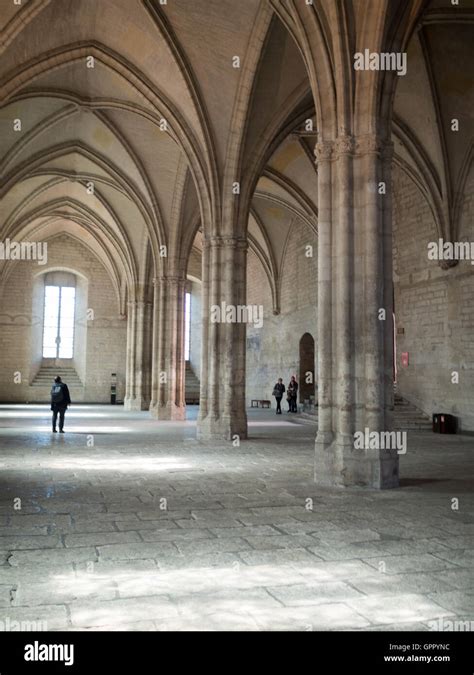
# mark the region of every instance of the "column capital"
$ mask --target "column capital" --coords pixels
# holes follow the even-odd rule
[[[383,138],[377,134],[367,134],[356,137],[355,153],[360,156],[371,154],[379,155],[383,160],[391,161],[394,149],[394,145],[391,139],[387,139]]]
[[[174,284],[185,283],[187,280],[185,275],[161,275],[154,278],[152,283],[155,285],[170,284]]]
[[[384,160],[391,161],[394,150],[394,145],[391,140],[384,139],[377,134],[370,134],[355,136],[348,134],[342,134],[334,141],[320,141],[315,145],[314,152],[317,164],[323,161],[328,161],[343,155],[353,155],[362,156],[368,154],[377,154]]]
[[[346,134],[338,136],[334,144],[334,151],[335,155],[339,156],[348,155],[353,155],[356,147],[355,143],[355,139],[352,135]]]
[[[226,248],[225,247],[234,249],[247,250],[248,246],[248,242],[247,238],[243,237],[221,236],[213,236],[205,238],[203,241],[206,247],[222,248]]]
[[[154,303],[150,300],[146,299],[141,299],[137,300],[131,300],[127,301],[127,307],[130,309],[137,309],[152,305]]]
[[[332,159],[334,150],[334,141],[320,141],[315,145],[314,152],[316,160],[317,165],[323,161],[328,161]]]

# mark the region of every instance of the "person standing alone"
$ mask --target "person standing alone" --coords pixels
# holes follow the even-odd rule
[[[56,429],[58,415],[59,413],[59,432],[64,434],[64,422],[66,410],[71,401],[69,390],[67,384],[62,382],[61,377],[57,376],[54,381],[51,391],[51,410],[53,411],[52,422],[52,429],[53,433],[57,433],[57,427]]]

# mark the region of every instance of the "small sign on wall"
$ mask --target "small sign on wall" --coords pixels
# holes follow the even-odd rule
[[[401,361],[402,367],[408,367],[409,363],[409,353],[407,352],[402,352],[401,355]]]

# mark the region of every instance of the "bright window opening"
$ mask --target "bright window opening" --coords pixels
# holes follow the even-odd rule
[[[185,360],[188,361],[190,360],[190,342],[191,320],[191,294],[186,292],[185,297]]]
[[[74,336],[75,298],[75,287],[45,285],[44,312],[43,343],[43,358],[73,358]]]

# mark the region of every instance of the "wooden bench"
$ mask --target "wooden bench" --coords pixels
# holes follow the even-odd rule
[[[260,408],[258,407],[265,408],[270,408],[271,406],[271,402],[270,400],[252,399],[251,402],[251,408]]]

